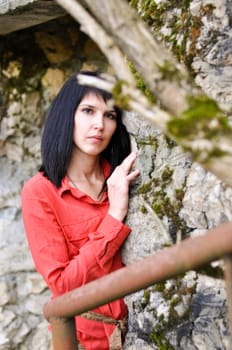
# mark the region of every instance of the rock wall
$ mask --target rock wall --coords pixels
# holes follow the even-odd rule
[[[57,18],[66,14],[63,8],[60,7],[55,1],[51,0],[0,0],[0,14],[1,18],[0,25],[0,35],[5,35],[22,29],[31,27],[50,20]]]
[[[2,14],[6,13],[11,10],[14,10],[19,7],[27,5],[34,2],[36,0],[0,0],[0,13]]]
[[[124,263],[128,264],[152,254],[161,249],[189,236],[203,234],[205,230],[232,218],[231,196],[232,192],[231,188],[225,188],[223,184],[211,174],[207,173],[196,163],[192,164],[187,156],[180,149],[177,145],[172,143],[157,130],[143,122],[134,115],[130,115],[127,120],[128,126],[136,140],[135,145],[139,153],[138,167],[143,170],[140,182],[132,190],[129,213],[127,221],[133,230],[123,248]],[[185,274],[161,283],[157,283],[150,287],[126,297],[126,301],[130,311],[129,324],[129,329],[126,340],[125,349],[129,350],[150,349],[186,350],[205,349],[230,349],[229,342],[225,288],[223,278],[223,265],[221,260],[200,268],[198,271],[191,271]]]
[[[196,81],[210,97],[214,98],[225,108],[227,107],[231,109],[232,97],[230,85],[231,79],[231,40],[232,28],[231,24],[232,14],[232,0],[186,0],[188,1],[170,0],[131,0],[130,2],[136,9],[140,15],[147,23],[155,34],[177,56],[178,60],[186,64],[186,65],[196,78]]]
[[[42,312],[43,304],[49,300],[50,294],[43,280],[35,271],[34,266],[25,237],[21,215],[21,209],[20,194],[23,182],[34,174],[40,163],[40,145],[41,127],[48,107],[67,77],[81,69],[95,69],[99,68],[103,71],[110,71],[105,59],[94,43],[81,33],[77,24],[67,16],[46,23],[1,37],[0,41],[2,50],[0,94],[1,115],[0,154],[0,263],[0,350],[29,350],[49,350],[51,341],[47,322],[43,319]]]
[[[0,147],[0,280],[0,350],[46,350],[51,349],[51,340],[47,322],[42,318],[42,305],[49,299],[50,294],[42,279],[35,271],[24,233],[20,209],[20,193],[23,182],[35,173],[40,161],[39,153],[41,129],[47,108],[66,78],[80,69],[90,69],[99,68],[103,71],[112,71],[94,43],[81,33],[77,24],[67,16],[1,37],[0,44],[2,49],[0,95],[1,120]],[[138,165],[141,170],[141,177],[133,184],[127,222],[133,229],[123,249],[123,260],[127,264],[151,254],[186,237],[201,234],[207,229],[232,218],[232,190],[190,160],[175,143],[162,134],[156,127],[145,122],[133,113],[126,113],[125,122],[130,132],[133,146],[139,152]],[[192,271],[134,294],[125,298],[129,308],[129,331],[126,339],[125,350],[156,349],[180,350],[229,349],[229,343],[225,289],[222,277],[223,263],[218,261],[197,271]],[[172,50],[178,46],[169,43],[173,24],[171,18],[182,21],[183,34],[187,14],[190,19],[188,23],[196,23],[196,16],[202,28],[196,37],[190,35],[193,29],[188,29],[188,45],[179,29],[178,43],[182,43],[181,60],[188,56],[189,50],[195,48],[194,54],[186,61],[204,90],[222,103],[231,107],[229,84],[230,71],[229,36],[231,29],[230,1],[213,1],[208,13],[200,10],[210,2],[197,1],[185,2],[185,13],[179,1],[172,2],[166,1],[150,1],[153,11],[145,12],[144,1],[138,1],[140,13],[148,19],[153,18],[153,30],[159,30],[160,39],[166,41]],[[213,57],[220,57],[225,59],[213,61],[210,52],[214,52]],[[162,19],[158,25],[155,21],[158,13]],[[224,42],[221,37],[229,39]]]
[[[226,187],[214,176],[206,172],[197,164],[191,162],[178,146],[171,142],[157,130],[142,122],[134,116],[130,116],[128,124],[135,138],[135,146],[140,154],[138,163],[143,170],[141,180],[133,194],[128,222],[132,226],[133,230],[124,247],[124,260],[127,264],[150,254],[167,245],[172,244],[186,237],[202,234],[207,229],[231,219],[232,212],[231,189]],[[192,271],[164,283],[160,283],[126,298],[130,311],[129,331],[127,336],[125,348],[130,350],[145,349],[176,349],[180,350],[207,349],[230,349],[227,322],[226,298],[222,273],[223,263],[219,261],[197,271]],[[209,96],[214,98],[226,110],[231,111],[232,104],[231,93],[231,19],[231,1],[150,1],[136,0],[131,3],[163,43],[171,49],[181,62],[185,63],[195,77],[196,81]]]

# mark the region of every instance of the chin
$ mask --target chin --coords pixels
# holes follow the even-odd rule
[[[102,152],[103,152],[105,148],[104,149],[96,151],[97,150],[91,151],[87,151],[83,153],[87,153],[85,154],[93,157],[97,157],[100,156]]]

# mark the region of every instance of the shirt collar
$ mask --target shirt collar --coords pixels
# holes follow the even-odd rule
[[[71,192],[72,188],[69,184],[67,175],[62,180],[61,187],[57,190],[61,198],[65,191],[67,191]],[[107,160],[103,159],[102,160],[103,173],[105,178],[105,179],[109,176],[110,172],[110,165]],[[76,193],[77,193],[77,197],[80,198],[86,196],[83,192],[77,190]]]

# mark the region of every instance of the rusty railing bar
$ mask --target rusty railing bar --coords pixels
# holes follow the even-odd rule
[[[171,247],[160,250],[155,255],[151,256],[127,266],[110,274],[69,292],[50,301],[44,305],[44,315],[46,319],[52,323],[57,322],[57,318],[71,318],[82,313],[152,285],[155,283],[166,280],[180,274],[188,271],[232,253],[232,222],[228,222],[217,227],[207,231],[204,235],[186,239]],[[53,337],[59,337],[58,332],[53,332]],[[232,319],[231,310],[229,310],[229,319]],[[63,348],[58,346],[53,350],[59,350]],[[69,350],[75,350],[71,346]]]
[[[72,316],[72,318],[51,318],[50,321],[52,325],[52,337],[53,349],[56,350],[77,350],[78,348],[78,342],[76,336],[75,320]]]
[[[227,306],[228,312],[227,310],[228,315],[229,327],[231,337],[232,335],[232,254],[230,254],[224,257],[225,270],[224,274],[225,278],[226,289],[227,293]],[[231,338],[230,346],[230,350],[232,350],[232,340]]]

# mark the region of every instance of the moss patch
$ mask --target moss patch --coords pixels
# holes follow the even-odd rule
[[[175,65],[169,62],[170,61],[165,61],[163,65],[158,67],[159,71],[161,74],[161,80],[178,81],[180,81],[182,77],[180,72]]]
[[[123,109],[130,109],[129,106],[129,96],[124,94],[123,92],[123,88],[124,84],[126,87],[128,84],[126,81],[122,80],[118,80],[114,86],[113,90],[112,91],[112,95],[116,105],[120,106]]]
[[[157,327],[154,331],[150,333],[150,336],[151,342],[157,346],[159,350],[173,350],[175,349],[165,337],[165,333],[162,327]]]
[[[163,298],[169,305],[168,320],[165,320],[163,315],[158,316],[156,310],[154,310],[154,316],[158,321],[158,325],[154,327],[153,331],[150,334],[150,338],[152,343],[156,345],[160,349],[164,349],[173,350],[174,348],[166,337],[166,334],[171,330],[176,329],[178,323],[186,319],[189,319],[190,308],[192,295],[196,292],[196,282],[192,286],[188,286],[184,283],[183,279],[185,275],[184,274],[178,276],[171,280],[171,284],[167,287],[165,282],[161,282],[156,284],[152,287],[153,292],[160,292]],[[183,315],[179,316],[175,308],[179,303],[182,303],[185,296],[190,296],[189,303]]]
[[[147,210],[145,206],[143,206],[145,205],[141,206],[141,211],[143,214],[147,214]]]
[[[153,0],[131,0],[130,3],[137,11],[142,18],[149,26],[153,30],[159,34],[161,39],[170,47],[180,62],[181,60],[191,69],[191,64],[194,57],[197,53],[196,43],[201,33],[202,21],[202,16],[211,16],[214,6],[210,4],[203,6],[201,6],[198,16],[193,16],[190,10],[190,0],[180,1],[182,0],[176,0],[161,2],[157,2]],[[163,34],[161,30],[165,26],[168,30],[168,34]],[[167,30],[163,31],[167,33]]]
[[[182,202],[184,195],[184,188],[179,188],[174,190],[174,194],[172,198],[168,197],[167,190],[168,186],[170,185],[172,181],[173,171],[170,167],[166,166],[163,171],[159,178],[153,178],[148,182],[139,187],[137,191],[137,194],[143,195],[145,201],[150,202],[151,207],[157,215],[161,220],[165,218],[168,219],[169,230],[171,235],[174,243],[176,240],[176,236],[178,231],[180,231],[182,238],[186,237],[188,230],[185,222],[179,215],[180,210],[182,206]]]
[[[174,118],[168,122],[167,126],[169,135],[173,135],[175,139],[180,141],[184,148],[188,151],[190,150],[195,160],[200,159],[201,162],[209,162],[212,157],[223,157],[226,153],[220,149],[220,145],[217,145],[218,136],[224,135],[228,136],[232,136],[232,129],[227,118],[220,110],[215,101],[203,95],[199,96],[193,97],[187,97],[188,109],[185,110],[180,117]],[[198,139],[210,141],[215,145],[214,148],[204,149],[204,159],[200,149],[191,149],[189,145],[185,147],[185,144],[189,144],[189,141]]]
[[[138,139],[138,141],[137,142],[140,147],[147,146],[151,146],[153,148],[154,152],[157,150],[158,146],[158,142],[157,138],[152,135],[148,135],[146,138],[142,139]]]
[[[174,118],[168,122],[168,131],[178,139],[185,137],[195,139],[197,134],[204,132],[206,139],[211,139],[218,135],[219,132],[231,131],[231,127],[229,126],[228,119],[223,114],[220,110],[215,101],[206,96],[202,95],[201,96],[191,97],[187,97],[188,109],[184,111],[180,117]],[[215,121],[212,123],[212,127],[210,127],[210,122]]]
[[[196,269],[196,273],[197,272],[201,274],[209,276],[215,278],[219,279],[223,279],[224,277],[224,273],[223,268],[219,266],[215,266],[215,267],[210,264],[205,264]]]
[[[152,93],[147,87],[144,81],[139,73],[135,68],[132,62],[127,59],[128,65],[131,71],[134,76],[136,83],[137,88],[146,96],[151,103],[155,103],[156,101],[156,97]]]

